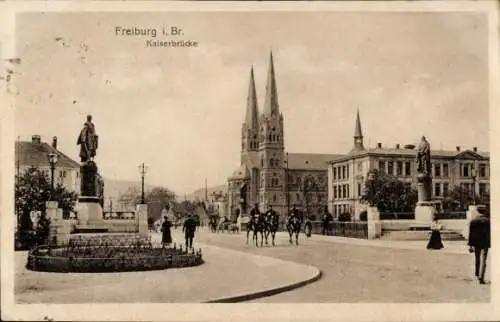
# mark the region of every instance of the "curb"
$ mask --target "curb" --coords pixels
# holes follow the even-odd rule
[[[303,280],[286,285],[270,289],[267,289],[246,294],[232,296],[219,298],[211,300],[202,301],[201,303],[234,303],[248,301],[259,298],[266,297],[289,291],[295,289],[305,286],[314,282],[318,280],[322,277],[322,272],[318,268],[313,266],[300,264],[289,261],[280,260],[280,261],[293,263],[315,269],[315,272],[313,276]],[[251,254],[251,255],[256,256],[267,257],[267,256]],[[239,252],[241,251],[229,250],[232,251]],[[215,246],[210,245],[211,248]]]

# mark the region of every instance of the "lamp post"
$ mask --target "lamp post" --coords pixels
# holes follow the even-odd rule
[[[147,168],[143,162],[139,167],[140,172],[141,176],[141,204],[145,204],[145,198],[144,185],[144,181],[145,175],[147,171]]]
[[[54,177],[55,167],[58,160],[58,155],[55,153],[48,153],[47,158],[48,156],[48,161],[50,165],[51,173],[51,200],[53,199],[54,187]]]
[[[285,190],[286,196],[285,194],[286,199],[286,203],[287,211],[286,215],[288,216],[290,210],[289,209],[289,193],[288,186],[289,160],[289,155],[287,151],[286,153],[286,158],[285,162],[286,166],[285,173]]]
[[[473,196],[473,205],[476,205],[476,183],[477,173],[475,167],[473,166],[471,170],[471,174],[473,182],[472,192]]]

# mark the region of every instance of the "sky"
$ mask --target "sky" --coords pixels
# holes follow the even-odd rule
[[[96,161],[103,176],[110,179],[139,180],[139,166],[143,161],[148,167],[146,182],[164,186],[182,195],[204,186],[205,177],[209,186],[223,184],[240,163],[241,127],[245,114],[250,68],[253,64],[260,111],[263,105],[270,50],[273,51],[280,109],[284,116],[286,151],[300,153],[346,153],[352,148],[356,111],[360,110],[365,146],[374,147],[379,141],[388,146],[417,143],[423,134],[427,137],[433,149],[477,148],[488,152],[488,88],[487,21],[485,15],[469,13],[355,13],[328,12],[242,12],[80,13],[26,13],[18,15],[16,23],[16,55],[22,59],[16,82],[15,135],[28,141],[34,133],[47,142],[57,135],[60,150],[78,161],[77,137],[87,114],[92,114],[99,138]],[[182,40],[194,40],[200,44],[195,48],[145,48],[145,37],[116,36],[116,26],[160,29],[164,26],[176,26],[183,29]],[[167,40],[159,35],[155,40]]]

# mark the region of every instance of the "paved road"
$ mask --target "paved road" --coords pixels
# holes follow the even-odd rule
[[[303,237],[299,246],[289,245],[287,236],[282,234],[277,237],[277,247],[256,248],[252,245],[246,245],[244,235],[213,234],[208,232],[199,232],[197,238],[200,242],[297,262],[318,267],[323,273],[322,279],[312,284],[296,290],[257,300],[254,302],[339,302],[343,303],[356,302],[486,302],[490,300],[490,285],[479,285],[473,278],[473,255],[447,253],[440,251],[417,250],[364,246],[333,242],[335,238],[327,239],[313,236],[308,239]]]

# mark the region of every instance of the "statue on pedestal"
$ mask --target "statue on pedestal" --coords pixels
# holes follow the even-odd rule
[[[98,172],[97,166],[93,160],[96,154],[96,151],[98,147],[98,137],[96,133],[95,126],[92,121],[92,116],[88,115],[83,127],[77,140],[77,145],[80,145],[80,151],[79,155],[82,163],[80,170],[81,176],[81,193],[83,196],[100,197],[102,194],[102,186]]]
[[[431,166],[430,145],[428,141],[426,140],[425,136],[422,136],[422,139],[418,147],[417,155],[416,159],[417,167],[417,173],[422,174],[427,177],[431,177]]]
[[[80,151],[79,155],[82,163],[92,161],[96,154],[96,151],[98,147],[98,137],[96,133],[95,127],[92,121],[92,116],[88,114],[87,120],[84,125],[77,140],[77,145],[80,145]]]
[[[431,174],[431,161],[430,144],[423,135],[422,139],[418,146],[417,154],[416,159],[417,181],[418,199],[419,202],[426,202],[431,200],[432,177]]]

